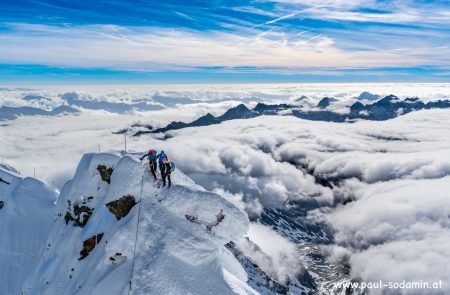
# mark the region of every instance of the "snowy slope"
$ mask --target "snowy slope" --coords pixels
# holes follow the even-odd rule
[[[1,235],[0,242],[0,294],[19,294],[23,278],[30,272],[30,268],[37,262],[37,254],[44,243],[51,227],[54,217],[54,210],[57,192],[48,187],[44,183],[32,178],[24,178],[15,172],[5,166],[0,166],[0,177],[3,181],[0,184],[0,208],[0,231]]]
[[[256,293],[246,284],[247,278],[245,271],[231,253],[224,246],[227,242],[240,238],[247,232],[248,220],[247,214],[219,196],[208,192],[196,185],[178,170],[172,175],[174,186],[169,189],[159,187],[159,183],[154,181],[141,163],[133,157],[116,154],[86,154],[81,160],[74,178],[63,187],[57,205],[57,219],[54,223],[38,263],[26,280],[23,288],[24,294],[127,294],[131,288],[132,294],[251,294]],[[105,205],[130,195],[137,202],[125,216],[119,219]],[[99,164],[114,168],[110,181],[98,171]],[[94,241],[94,247],[84,259],[81,252],[88,240]],[[222,210],[226,217],[209,231],[206,226],[217,221],[216,216]],[[198,217],[197,222],[189,222],[185,215]],[[84,208],[79,216],[75,215],[80,208]],[[87,215],[90,210],[93,214],[86,221]],[[113,263],[110,257],[115,258],[120,263]],[[134,249],[136,254],[135,263],[133,267]],[[67,218],[68,214],[74,218]]]

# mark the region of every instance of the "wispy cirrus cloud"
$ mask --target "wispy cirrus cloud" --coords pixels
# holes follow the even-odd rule
[[[308,0],[304,1],[296,0],[269,0],[278,4],[277,7],[280,11],[286,11],[295,7],[300,8],[299,12],[309,17],[322,20],[334,20],[347,21],[370,22],[394,24],[411,24],[415,25],[432,24],[448,27],[448,18],[450,14],[448,1],[417,1],[413,0],[401,1],[396,0],[386,1],[368,0],[370,1],[346,1],[334,0],[324,1]]]
[[[0,41],[3,45],[0,49],[0,63],[9,63],[43,64],[55,66],[88,68],[93,67],[114,69],[151,71],[181,69],[192,69],[203,67],[241,68],[246,67],[291,71],[302,69],[394,67],[425,65],[439,66],[448,61],[441,56],[450,49],[444,48],[439,52],[435,52],[434,48],[422,48],[412,51],[408,48],[374,48],[370,50],[347,50],[339,48],[332,37],[322,34],[293,37],[285,32],[272,31],[257,35],[238,35],[227,32],[199,32],[194,30],[172,29],[153,27],[125,27],[113,25],[66,26],[56,26],[29,24],[6,24],[7,31],[0,36]]]
[[[30,64],[58,67],[111,69],[125,71],[190,71],[208,68],[208,71],[246,73],[250,67],[253,72],[287,74],[300,74],[312,71],[326,73],[354,69],[369,69],[376,71],[380,69],[425,68],[434,67],[437,72],[450,66],[448,41],[450,26],[448,22],[450,14],[448,1],[391,0],[387,1],[372,0],[366,1],[273,0],[257,1],[244,0],[237,3],[228,1],[208,1],[188,2],[176,0],[160,2],[145,0],[133,6],[121,1],[92,1],[88,3],[80,3],[73,0],[62,2],[50,0],[32,1],[25,0],[27,5],[8,3],[0,4],[5,12],[0,18],[1,42],[0,63],[14,65]]]

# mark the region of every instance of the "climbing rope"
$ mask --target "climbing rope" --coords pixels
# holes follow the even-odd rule
[[[132,266],[131,274],[129,282],[129,286],[128,295],[132,292],[132,282],[134,273],[134,269],[136,253],[139,226],[141,210],[142,198],[143,189],[144,175],[142,175],[141,186],[139,204],[138,213],[138,217],[137,221],[135,239],[134,250]]]

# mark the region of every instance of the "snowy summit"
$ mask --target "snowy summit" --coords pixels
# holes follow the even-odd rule
[[[1,255],[0,266],[1,273],[0,286],[3,294],[250,294],[257,293],[247,285],[247,274],[233,255],[224,245],[245,235],[249,225],[247,214],[220,196],[206,191],[178,170],[173,173],[174,186],[169,189],[161,187],[135,157],[114,153],[84,154],[72,180],[67,182],[59,195],[44,184],[32,178],[25,178],[4,168],[0,168],[0,178],[11,184],[1,183],[0,192],[4,205],[0,212],[0,228],[2,232],[15,231],[6,238],[1,240],[0,248],[11,255]]]

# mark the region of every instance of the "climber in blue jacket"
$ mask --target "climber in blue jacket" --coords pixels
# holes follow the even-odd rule
[[[163,166],[164,159],[168,160],[168,158],[164,151],[161,151],[156,157],[156,158],[158,161],[160,171],[162,179],[164,176],[164,164]]]

